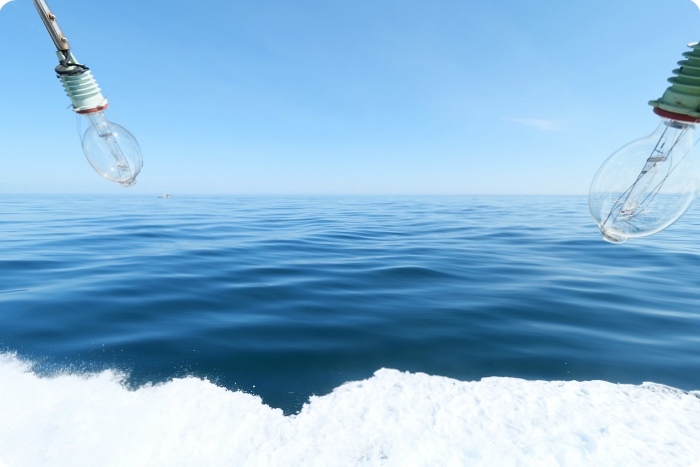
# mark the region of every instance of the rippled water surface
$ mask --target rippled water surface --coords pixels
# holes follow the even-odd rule
[[[133,386],[188,375],[206,377],[220,385],[260,395],[266,403],[295,413],[311,394],[325,394],[345,381],[363,379],[383,367],[472,380],[491,375],[553,380],[601,380],[639,384],[648,380],[688,390],[700,390],[700,209],[695,208],[671,229],[650,238],[615,246],[602,242],[582,197],[172,197],[1,196],[0,201],[0,348],[32,361],[39,372],[111,368],[126,371]]]

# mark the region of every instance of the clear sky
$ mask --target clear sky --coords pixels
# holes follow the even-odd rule
[[[652,131],[658,122],[647,102],[660,96],[687,43],[700,40],[700,10],[689,0],[459,0],[340,0],[140,1],[48,0],[78,59],[90,67],[110,102],[109,118],[131,130],[140,142],[145,162],[136,186],[126,189],[100,178],[83,159],[76,118],[52,68],[57,64],[53,44],[30,0],[14,0],[0,11],[1,64],[0,69],[0,193],[347,194],[585,194],[598,166],[617,148]]]

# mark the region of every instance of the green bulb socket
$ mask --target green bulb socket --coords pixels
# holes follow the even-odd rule
[[[685,59],[678,62],[679,68],[673,70],[674,76],[667,80],[672,84],[666,90],[661,98],[657,100],[650,101],[649,104],[659,110],[681,115],[695,119],[700,119],[700,43],[696,42],[688,45],[692,50],[688,52],[682,53]],[[663,112],[656,112],[662,115]]]
[[[85,113],[98,110],[102,110],[108,106],[108,101],[102,94],[100,89],[90,70],[84,70],[82,73],[74,75],[60,75],[59,77],[67,94],[71,101],[73,106],[73,110],[78,113]],[[57,52],[60,61],[64,58],[61,51]],[[71,53],[70,59],[73,63],[77,63]]]

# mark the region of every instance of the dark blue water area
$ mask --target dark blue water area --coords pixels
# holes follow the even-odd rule
[[[32,361],[36,372],[122,370],[132,387],[190,375],[261,396],[267,404],[293,414],[311,395],[325,394],[346,381],[364,379],[381,367],[471,380],[493,375],[552,380],[600,380],[638,384],[647,380],[687,390],[700,390],[700,210],[696,207],[670,229],[651,237],[616,245],[603,242],[589,214],[585,197],[249,197],[23,196],[0,196],[0,349]]]

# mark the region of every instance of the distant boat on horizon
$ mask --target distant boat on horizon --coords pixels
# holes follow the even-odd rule
[[[158,197],[162,199],[168,199],[172,198],[172,195],[165,193],[158,196]]]

